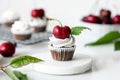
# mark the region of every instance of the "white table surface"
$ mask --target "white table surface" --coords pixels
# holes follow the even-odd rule
[[[92,47],[84,47],[84,44],[88,42],[85,39],[85,37],[79,36],[80,37],[76,37],[76,42],[77,46],[76,51],[77,52],[79,53],[88,55],[93,58],[93,65],[91,70],[86,72],[82,74],[73,75],[61,76],[47,74],[41,73],[37,71],[33,70],[32,65],[30,65],[20,68],[20,70],[28,75],[29,79],[30,80],[120,80],[120,51],[114,51],[114,47],[113,46],[115,45],[111,44],[103,45]],[[48,41],[39,43],[36,44],[23,46],[19,46],[17,47],[15,57],[17,56],[24,55],[34,55],[34,56],[39,54],[40,55],[45,54],[43,53],[48,53],[49,55]],[[13,58],[1,58],[0,60],[0,64],[2,64],[9,63],[9,59],[10,60]],[[0,77],[3,77],[3,73],[1,71],[0,73]]]

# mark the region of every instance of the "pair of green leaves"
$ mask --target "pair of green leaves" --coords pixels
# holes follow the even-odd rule
[[[117,31],[114,31],[110,32],[105,35],[97,40],[97,41],[86,44],[85,46],[92,46],[105,44],[113,42],[114,40],[115,42],[114,46],[115,48],[115,50],[120,50],[120,41],[115,41],[116,40],[120,38],[120,33]]]
[[[35,57],[29,56],[20,56],[20,57],[13,59],[9,65],[14,68],[18,68],[29,64],[32,63],[36,63],[42,61],[44,61]],[[19,71],[12,71],[8,68],[6,69],[5,70],[9,77],[13,80],[28,80],[28,79],[27,75],[22,73]]]

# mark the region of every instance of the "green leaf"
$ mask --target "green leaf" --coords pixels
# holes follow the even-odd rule
[[[97,41],[86,44],[85,46],[89,46],[98,45],[110,43],[115,40],[119,38],[120,38],[120,33],[117,31],[113,31],[111,32],[110,32],[105,35],[99,39]]]
[[[6,68],[5,71],[9,77],[13,80],[19,80],[17,77],[10,68]]]
[[[71,30],[72,35],[78,35],[85,29],[92,30],[90,28],[79,26],[74,26],[76,27],[72,27]]]
[[[28,79],[27,75],[22,73],[19,71],[13,71],[13,72],[19,80],[28,80]]]
[[[115,50],[120,50],[120,41],[116,41],[114,45]]]
[[[18,68],[31,63],[36,63],[42,61],[44,61],[35,57],[29,56],[20,56],[22,57],[15,58],[15,59],[11,61],[10,66],[14,68]]]

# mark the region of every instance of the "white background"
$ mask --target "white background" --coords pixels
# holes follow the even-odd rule
[[[46,13],[46,16],[56,18],[61,20],[63,24],[72,25],[78,25],[81,17],[88,14],[92,13],[97,14],[101,8],[101,7],[110,9],[113,11],[113,15],[116,11],[117,13],[119,12],[119,8],[118,7],[120,6],[116,5],[120,2],[119,0],[108,0],[110,1],[106,0],[0,0],[1,1],[0,4],[0,13],[1,11],[0,15],[5,11],[11,9],[9,10],[14,10],[18,12],[19,12],[20,15],[22,20],[29,20],[30,18],[30,13],[32,9],[37,8],[41,8],[45,9]],[[99,1],[100,8],[98,5],[96,5],[94,7],[95,2],[95,1]],[[112,4],[112,8],[111,9],[111,4]],[[53,26],[48,27],[50,28]]]
[[[20,14],[22,18],[22,20],[29,20],[31,10],[36,7],[44,8],[46,12],[46,16],[51,17],[53,17],[59,19],[64,23],[62,24],[74,25],[78,25],[81,17],[91,12],[90,10],[95,1],[96,0],[0,0],[0,14],[8,9],[12,9],[18,11]],[[65,76],[56,76],[37,73],[30,71],[28,72],[26,71],[32,80],[38,80],[39,77],[39,80],[64,80],[62,79],[69,80],[120,80],[120,58],[119,51],[114,51],[113,44],[103,45],[95,47],[83,47],[83,45],[85,42],[86,37],[84,38],[80,38],[78,37],[79,40],[81,40],[80,42],[76,41],[78,43],[77,46],[77,51],[91,56],[95,59],[95,61],[93,65],[92,74],[91,72],[89,73],[79,75]],[[45,46],[48,46],[48,43],[44,42],[46,43],[42,43],[35,45],[27,46],[23,48],[21,47],[18,48],[18,53],[21,54],[27,53],[32,55],[38,52],[43,53],[44,53],[50,50]],[[108,2],[112,1],[114,1],[110,3],[120,3],[120,0],[103,0]],[[105,4],[101,3],[102,6],[105,7]],[[119,9],[116,8],[118,12],[119,12]],[[96,10],[93,10],[93,12],[95,11],[96,13]],[[51,28],[52,26],[48,27]],[[37,79],[32,79],[35,78]],[[1,73],[0,75],[1,77]]]

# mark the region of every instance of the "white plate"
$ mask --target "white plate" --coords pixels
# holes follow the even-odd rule
[[[75,54],[73,60],[67,61],[56,61],[51,58],[50,59],[50,55],[48,56],[47,56],[46,55],[48,53],[45,53],[45,55],[40,56],[39,55],[36,57],[40,57],[45,60],[43,61],[45,62],[41,62],[33,65],[33,69],[40,72],[49,74],[60,75],[65,75],[74,74],[83,73],[90,69],[91,69],[92,65],[92,59],[88,56],[80,54]],[[46,59],[45,56],[48,57]]]

